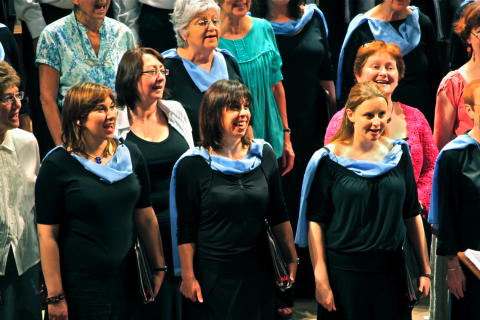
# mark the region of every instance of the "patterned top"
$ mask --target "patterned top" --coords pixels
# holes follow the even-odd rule
[[[100,29],[100,48],[97,56],[87,35],[87,28],[82,24],[77,22],[73,11],[71,14],[54,22],[46,27],[42,32],[39,39],[36,58],[36,63],[49,65],[59,71],[60,81],[57,102],[61,108],[66,94],[71,87],[80,82],[87,81],[103,84],[114,90],[117,67],[125,51],[135,48],[134,36],[126,25],[106,17]]]
[[[434,167],[438,152],[437,148],[434,143],[432,133],[428,123],[425,117],[420,110],[400,103],[405,116],[407,130],[408,140],[410,148],[415,180],[417,185],[418,197],[425,209],[428,211],[430,206],[430,198]],[[332,117],[326,131],[324,143],[328,144],[335,134],[340,126],[343,119],[344,107]]]
[[[464,103],[463,96],[464,90],[468,84],[461,74],[457,69],[448,73],[442,80],[437,91],[437,96],[440,92],[444,91],[448,99],[452,105],[456,110],[456,117],[453,129],[452,135],[458,136],[473,128],[473,123],[466,111],[464,107]],[[439,105],[437,104],[436,108],[439,108]]]
[[[253,101],[251,110],[253,122],[253,131],[255,138],[263,139],[270,143],[274,150],[277,157],[281,157],[283,150],[283,126],[276,102],[271,87],[283,79],[281,72],[282,61],[277,47],[274,32],[269,22],[263,19],[256,18],[252,18],[252,27],[244,38],[232,40],[221,38],[218,47],[230,51],[237,60],[244,83],[252,93]]]
[[[7,130],[4,141],[0,146],[0,278],[4,275],[10,246],[14,254],[17,272],[21,275],[40,260],[34,212],[34,186],[39,168],[39,151],[37,142],[32,133],[19,129]]]

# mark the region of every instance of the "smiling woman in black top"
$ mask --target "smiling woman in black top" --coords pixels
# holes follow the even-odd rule
[[[131,253],[135,237],[135,227],[146,249],[152,268],[165,267],[159,230],[150,201],[148,173],[143,157],[135,146],[121,143],[113,137],[117,112],[112,92],[107,86],[90,83],[80,83],[68,91],[64,107],[62,123],[64,145],[52,150],[43,161],[36,183],[35,198],[42,267],[48,294],[48,311],[50,319],[113,319],[132,319],[137,299],[133,294],[138,290],[131,288],[134,271],[130,269],[133,257]],[[154,293],[157,294],[164,277],[164,272],[155,271],[153,275]]]

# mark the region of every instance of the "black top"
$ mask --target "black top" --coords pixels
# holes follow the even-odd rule
[[[429,18],[421,12],[419,18],[421,37],[418,46],[404,57],[406,68],[405,73],[405,77],[401,80],[392,97],[394,101],[399,101],[403,103],[417,108],[423,112],[430,125],[433,127],[434,112],[436,92],[442,77],[435,32],[432,24]],[[342,92],[339,98],[342,106],[348,97],[348,93],[354,84],[353,66],[358,47],[375,39],[366,21],[353,32],[347,45],[344,50],[342,85]],[[389,22],[397,31],[400,26],[406,19]],[[412,94],[414,92],[419,94]]]
[[[265,230],[263,218],[268,218],[271,225],[275,225],[288,220],[286,209],[281,189],[280,177],[274,152],[271,148],[266,146],[263,150],[262,165],[247,173],[230,175],[212,170],[205,160],[199,156],[185,158],[178,166],[176,176],[176,198],[178,210],[178,244],[196,243],[195,259],[217,262],[230,262],[243,256],[247,256],[264,247],[266,243]]]
[[[144,156],[148,169],[151,186],[151,198],[153,207],[160,222],[169,222],[169,189],[172,170],[175,163],[188,148],[188,144],[182,135],[175,130],[172,126],[168,125],[169,133],[168,137],[164,140],[160,142],[153,142],[147,141],[137,136],[131,131],[127,134],[126,139],[137,146]]]
[[[464,251],[467,249],[480,250],[480,235],[479,231],[480,221],[480,151],[478,145],[470,145],[464,149],[445,151],[437,164],[438,176],[438,188],[439,228],[437,254],[442,255],[456,255],[458,251]]]
[[[3,47],[5,55],[4,60],[10,64],[20,76],[22,82],[21,82],[19,90],[24,91],[25,89],[25,85],[23,73],[23,69],[20,63],[19,58],[20,56],[16,41],[11,31],[7,28],[0,28],[0,42]],[[21,114],[29,113],[28,104],[28,100],[22,100],[22,107],[20,111]]]
[[[326,225],[325,244],[327,249],[345,253],[368,252],[384,252],[395,251],[400,248],[405,237],[406,228],[403,220],[418,215],[420,210],[410,156],[406,146],[402,146],[403,152],[402,158],[396,167],[381,175],[371,178],[362,177],[332,160],[327,156],[322,159],[318,165],[307,202],[307,219]]]
[[[35,192],[37,223],[51,225],[60,225],[58,240],[60,255],[61,272],[68,271],[95,273],[105,273],[114,272],[124,261],[133,245],[135,235],[134,214],[136,208],[144,208],[150,206],[149,186],[148,173],[143,157],[136,146],[126,143],[129,149],[134,173],[120,181],[111,184],[101,181],[99,177],[85,169],[78,160],[73,157],[63,148],[58,149],[43,160],[36,183]]]
[[[190,121],[192,128],[192,133],[195,144],[198,144],[199,138],[199,122],[198,115],[201,101],[203,94],[195,84],[186,70],[181,59],[173,58],[166,58],[164,63],[165,67],[171,71],[167,78],[166,89],[166,94],[169,99],[179,101],[185,109]],[[238,65],[235,59],[229,55],[223,54],[227,65],[229,80],[239,80],[243,82]]]

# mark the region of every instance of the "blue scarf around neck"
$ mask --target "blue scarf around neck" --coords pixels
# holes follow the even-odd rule
[[[210,73],[191,61],[183,58],[178,55],[177,49],[170,49],[162,53],[164,58],[173,58],[181,60],[187,72],[196,86],[202,93],[206,91],[213,83],[219,80],[227,80],[229,79],[227,66],[225,58],[223,54],[225,54],[233,57],[231,53],[227,50],[221,49],[214,49],[214,57],[211,68]]]
[[[302,16],[299,20],[295,20],[286,22],[280,22],[270,21],[275,34],[278,35],[292,35],[296,34],[302,30],[305,26],[312,18],[315,13],[319,14],[324,24],[327,37],[328,35],[328,28],[326,20],[322,11],[314,4],[309,4],[304,7],[304,12]]]

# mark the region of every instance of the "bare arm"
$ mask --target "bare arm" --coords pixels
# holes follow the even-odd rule
[[[48,293],[48,297],[56,296],[64,293],[61,277],[60,264],[59,249],[57,240],[59,229],[59,225],[51,225],[37,224],[42,269]],[[68,319],[68,309],[66,300],[63,300],[58,303],[48,305],[49,319]]]
[[[327,93],[328,104],[327,109],[329,120],[330,120],[337,111],[336,104],[336,95],[334,82],[331,80],[320,80],[320,85]]]
[[[422,267],[423,273],[427,274],[431,274],[430,265],[427,250],[427,244],[423,227],[422,219],[420,215],[416,216],[405,220],[407,231],[408,236],[414,248],[417,259]],[[420,277],[420,282],[419,291],[422,292],[422,296],[424,297],[428,295],[430,287],[430,279],[426,277]]]
[[[40,93],[40,99],[47,124],[51,135],[55,145],[61,145],[62,143],[61,137],[62,133],[61,124],[61,118],[57,103],[57,99],[59,87],[60,76],[58,70],[45,64],[40,64],[39,69]]]
[[[294,283],[296,275],[298,262],[297,263],[298,258],[295,247],[293,237],[293,233],[290,222],[288,221],[276,225],[272,227],[272,231],[276,238],[284,256],[287,260],[289,266],[289,270],[290,280]]]
[[[326,254],[324,233],[325,227],[315,222],[309,222],[309,230],[308,237],[310,257],[312,262],[314,273],[316,292],[316,301],[329,311],[336,311],[334,299],[332,290],[330,286],[326,263]]]
[[[153,268],[159,268],[165,266],[165,261],[163,251],[162,242],[158,225],[158,222],[152,207],[148,207],[146,208],[136,209],[135,216],[135,221],[138,233],[139,236],[145,248],[149,258],[150,264]],[[156,296],[165,277],[165,272],[158,271],[153,273],[155,286],[154,289],[154,295]]]
[[[272,86],[273,93],[282,121],[283,127],[284,129],[289,128],[287,113],[287,109],[286,102],[285,92],[282,81],[280,81]],[[281,164],[282,164],[282,175],[284,175],[291,171],[294,165],[294,160],[295,156],[291,142],[289,132],[284,132],[284,147]]]
[[[455,120],[457,117],[455,108],[447,97],[444,91],[441,91],[437,94],[435,112],[434,127],[433,138],[438,150],[441,150],[447,143],[453,139],[454,135],[454,129]]]
[[[178,246],[180,260],[181,266],[181,273],[182,281],[180,287],[180,292],[188,299],[195,302],[197,301],[201,303],[203,302],[203,298],[200,286],[196,278],[194,273],[193,262],[195,251],[196,245],[193,243],[185,243]]]

